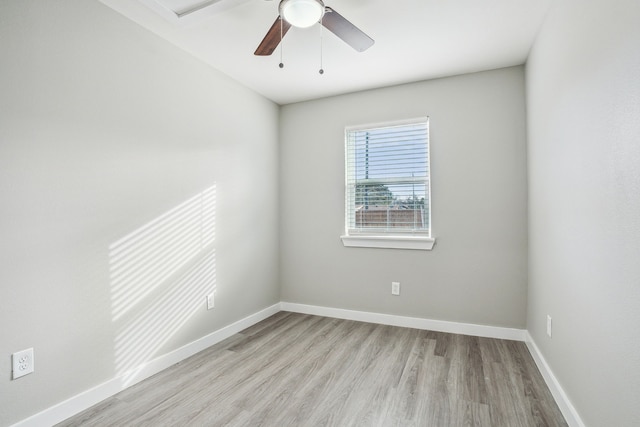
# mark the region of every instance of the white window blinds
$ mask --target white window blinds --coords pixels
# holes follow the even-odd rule
[[[429,170],[429,122],[427,117],[415,120],[363,127],[351,127],[346,129],[346,230],[348,235],[361,234],[418,234],[430,237],[430,193]]]

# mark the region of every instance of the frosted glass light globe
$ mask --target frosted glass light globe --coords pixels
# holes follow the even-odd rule
[[[280,15],[293,26],[301,28],[307,28],[318,22],[324,14],[324,3],[320,0],[282,0],[279,5]]]

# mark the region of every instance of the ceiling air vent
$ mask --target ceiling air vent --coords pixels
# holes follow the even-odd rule
[[[137,0],[174,24],[193,24],[199,22],[208,17],[221,11],[241,4],[248,0]]]

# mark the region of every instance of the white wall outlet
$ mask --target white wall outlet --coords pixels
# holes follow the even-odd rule
[[[547,315],[547,334],[551,339],[552,335],[552,319],[550,315]]]
[[[215,290],[214,292],[208,295],[207,296],[207,309],[210,310],[214,308],[215,306]]]
[[[392,295],[400,295],[400,283],[398,282],[392,282],[392,287],[391,289]]]
[[[34,372],[34,354],[33,347],[25,350],[17,352],[12,354],[12,370],[13,374],[12,377],[14,380],[18,378],[31,373]]]

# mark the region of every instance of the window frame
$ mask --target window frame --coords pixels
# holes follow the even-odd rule
[[[341,237],[342,242],[345,247],[355,247],[422,250],[433,250],[436,240],[432,235],[431,202],[431,183],[430,150],[431,146],[429,124],[430,117],[424,116],[416,118],[374,123],[361,125],[346,126],[344,133],[345,164],[344,211],[344,233]],[[350,229],[349,182],[349,152],[350,148],[349,141],[349,134],[356,131],[363,131],[391,127],[414,125],[426,122],[427,130],[427,138],[426,143],[427,153],[426,166],[427,170],[426,181],[426,193],[428,197],[425,201],[428,212],[429,227],[425,231],[381,230],[358,230]]]

